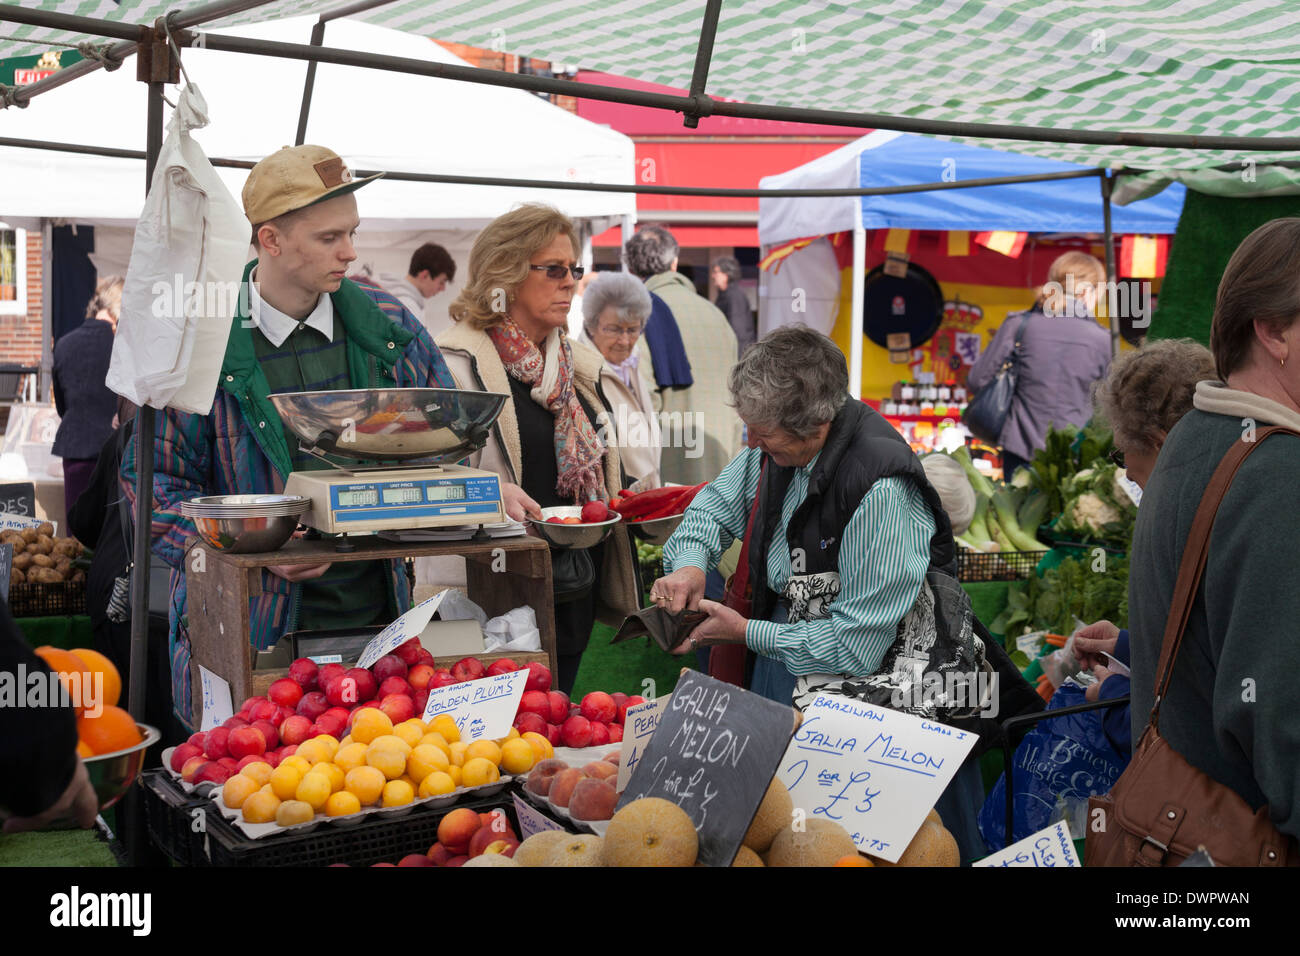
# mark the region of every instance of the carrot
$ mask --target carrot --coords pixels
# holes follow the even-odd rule
[[[1068,639],[1064,636],[1052,633],[1047,633],[1044,637],[1045,643],[1060,648],[1064,647]]]

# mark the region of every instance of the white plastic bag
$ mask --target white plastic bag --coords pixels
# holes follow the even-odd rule
[[[462,592],[453,588],[447,591],[438,607],[439,618],[444,621],[459,620],[476,620],[481,628],[486,628],[489,620],[485,611]]]
[[[534,610],[528,606],[521,606],[488,621],[484,628],[485,652],[520,652],[541,650],[540,633],[538,629]]]
[[[160,153],[148,196],[137,225],[122,296],[122,309],[106,383],[112,390],[138,404],[205,414],[211,411],[249,248],[250,226],[242,210],[188,131],[208,125],[206,103],[197,87],[189,83],[181,92]]]

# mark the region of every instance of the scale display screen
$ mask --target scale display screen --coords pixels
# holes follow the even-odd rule
[[[348,491],[340,489],[337,493],[339,507],[370,507],[378,505],[378,492],[375,488]]]
[[[422,498],[422,492],[420,487],[383,487],[382,497],[384,505],[396,505],[418,503]]]
[[[466,496],[466,489],[464,484],[448,484],[444,485],[431,485],[427,487],[427,500],[431,502],[442,501],[465,500]]]

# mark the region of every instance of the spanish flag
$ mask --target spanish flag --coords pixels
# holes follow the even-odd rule
[[[963,230],[954,230],[947,233],[947,256],[952,257],[966,257],[970,255],[970,247],[971,235],[969,231]]]
[[[872,247],[876,252],[904,254],[910,257],[916,253],[919,239],[919,233],[913,230],[903,229],[876,229],[872,241]]]
[[[1021,254],[1028,235],[1024,232],[995,231],[979,232],[975,237],[975,243],[1010,258],[1018,258]]]
[[[1120,260],[1118,266],[1119,276],[1129,278],[1155,278],[1164,276],[1167,262],[1169,239],[1168,235],[1124,235],[1121,240]]]
[[[764,271],[770,270],[774,273],[779,272],[780,263],[795,251],[806,247],[815,241],[819,236],[801,238],[777,245],[771,249],[767,255],[760,260],[759,268]]]

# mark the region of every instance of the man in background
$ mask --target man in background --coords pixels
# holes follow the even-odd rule
[[[689,388],[660,388],[662,403],[660,426],[663,442],[660,473],[663,482],[691,485],[714,479],[741,449],[741,422],[731,405],[727,378],[738,357],[736,336],[723,313],[697,292],[691,280],[677,271],[679,246],[672,234],[664,227],[647,226],[630,239],[624,248],[628,270],[644,280],[648,290],[667,304],[678,328],[693,380]]]
[[[378,284],[401,302],[416,319],[423,321],[423,312],[429,300],[443,291],[450,282],[454,280],[456,269],[455,262],[445,248],[431,241],[419,247],[412,255],[406,276],[400,276],[390,273],[379,274],[376,278]]]
[[[756,341],[756,325],[754,315],[746,296],[739,286],[741,278],[741,266],[735,258],[723,255],[714,261],[711,270],[711,279],[719,291],[713,303],[723,312],[737,338],[738,354],[742,356],[748,347]]]

